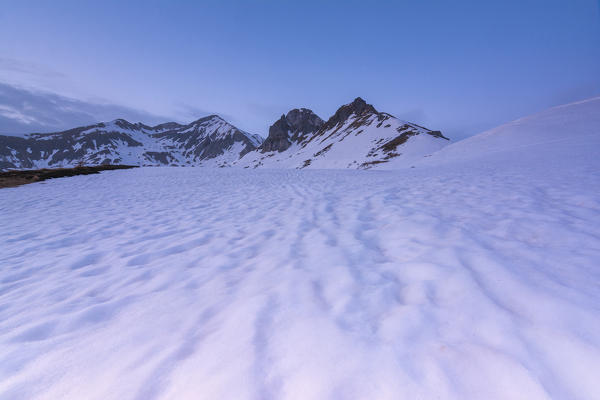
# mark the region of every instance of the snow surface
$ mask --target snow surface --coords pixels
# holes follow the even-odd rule
[[[600,131],[595,114],[579,116],[581,129],[535,118],[522,125],[515,141],[493,156],[466,160],[442,155],[461,141],[430,157],[431,161],[398,171],[314,170],[261,170],[182,168],[145,168],[58,179],[0,191],[0,399],[528,399],[600,399],[600,156]],[[526,153],[520,152],[533,124],[547,130]],[[577,110],[567,107],[556,111],[566,117]]]

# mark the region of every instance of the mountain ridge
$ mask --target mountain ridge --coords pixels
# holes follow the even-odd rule
[[[400,120],[388,113],[380,112],[358,96],[353,101],[338,108],[336,112],[316,129],[308,134],[297,137],[283,148],[264,148],[259,151],[250,152],[234,164],[247,168],[358,168],[362,169],[385,168],[392,159],[399,158],[408,163],[428,155],[444,147],[450,141],[439,131],[434,131],[409,122]],[[289,130],[286,137],[286,119],[285,114],[271,126],[266,142],[291,138]]]
[[[146,166],[173,165],[200,166],[206,164],[217,166],[225,166],[246,153],[257,148],[262,142],[262,138],[243,131],[216,115],[209,115],[185,125],[171,122],[150,126],[140,123],[132,123],[123,119],[117,119],[58,132],[29,134],[24,137],[0,136],[0,169],[63,167],[73,166],[81,164],[94,165],[118,163]]]
[[[433,131],[415,124],[400,120],[387,113],[380,112],[358,96],[353,101],[338,108],[334,114],[325,121],[308,108],[293,108],[272,124],[266,138],[243,131],[216,114],[206,116],[186,124],[167,122],[152,126],[139,122],[133,123],[121,118],[58,132],[28,134],[24,137],[0,136],[0,169],[66,167],[79,165],[126,164],[145,166],[185,166],[298,168],[378,168],[397,157],[404,159],[426,156],[444,146],[448,140],[438,131]]]

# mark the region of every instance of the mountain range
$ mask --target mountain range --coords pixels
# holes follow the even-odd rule
[[[63,167],[82,165],[121,164],[148,166],[197,166],[259,168],[359,168],[363,169],[392,167],[417,161],[447,145],[450,141],[439,131],[433,131],[412,123],[400,120],[388,113],[380,112],[359,97],[352,102],[342,106],[326,122],[308,108],[294,109],[285,114],[270,127],[266,138],[240,130],[217,115],[210,115],[186,125],[170,122],[152,126],[120,119],[53,133],[32,133],[24,137],[0,136],[0,170]]]

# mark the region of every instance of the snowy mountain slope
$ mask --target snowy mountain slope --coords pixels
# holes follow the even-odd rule
[[[296,134],[287,122],[288,116],[284,116],[271,127],[266,143],[283,143],[282,146],[266,146],[243,157],[236,165],[247,168],[265,167],[270,168],[317,168],[321,169],[356,168],[367,169],[375,167],[384,169],[391,160],[395,160],[396,165],[410,163],[434,152],[448,144],[448,140],[438,131],[432,131],[414,124],[399,120],[387,113],[378,112],[361,98],[357,98],[351,103],[340,107],[330,119],[319,126],[315,125],[301,135]]]
[[[88,164],[110,163],[115,164],[150,165],[203,165],[224,166],[250,151],[255,149],[263,142],[261,137],[243,132],[214,114],[185,125],[170,122],[152,127],[139,123],[133,124],[121,119],[110,122],[72,129],[67,131],[47,134],[31,134],[24,138],[0,136],[0,169],[15,168],[34,168],[68,166],[74,166],[81,162]]]
[[[481,163],[485,164],[496,163],[525,163],[530,166],[534,161],[543,164],[570,163],[581,157],[600,158],[600,148],[597,144],[600,133],[600,97],[551,108],[542,112],[522,118],[450,145],[422,161],[422,165],[437,165],[447,163]]]

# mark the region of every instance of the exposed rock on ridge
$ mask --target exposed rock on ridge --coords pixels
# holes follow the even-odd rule
[[[11,169],[61,167],[75,166],[81,163],[88,165],[111,164],[155,165],[202,165],[227,166],[249,152],[258,148],[262,142],[262,137],[242,131],[216,115],[210,115],[186,125],[170,122],[151,127],[140,123],[132,123],[121,119],[49,134],[31,134],[26,137],[0,136],[0,169]]]
[[[449,141],[438,131],[433,131],[412,123],[400,120],[388,113],[380,112],[358,96],[350,103],[342,106],[325,122],[314,124],[302,134],[292,135],[293,128],[289,117],[295,110],[282,117],[271,127],[269,136],[258,152],[251,152],[235,164],[245,167],[292,168],[367,168],[379,167],[392,161],[397,165],[400,158],[403,163],[428,155],[446,145]],[[298,145],[292,148],[292,137]]]
[[[319,130],[324,121],[309,109],[302,108],[289,111],[287,115],[284,115],[269,128],[269,134],[261,146],[260,150],[262,153],[275,151],[280,152],[287,150],[292,144],[301,141],[307,136]]]

